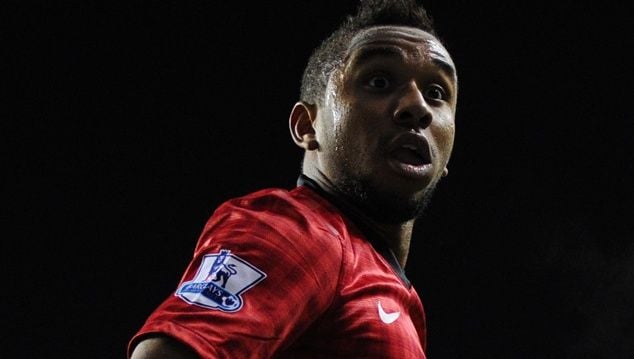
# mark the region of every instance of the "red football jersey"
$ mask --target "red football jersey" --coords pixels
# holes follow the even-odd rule
[[[176,291],[155,310],[129,344],[129,352],[146,336],[158,333],[172,337],[190,346],[203,358],[400,358],[425,358],[425,319],[422,303],[387,247],[367,238],[355,223],[319,193],[319,189],[304,184],[292,190],[268,189],[227,201],[216,210],[204,228],[192,259]]]

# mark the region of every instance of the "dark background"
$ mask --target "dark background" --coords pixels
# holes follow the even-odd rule
[[[236,4],[212,1],[185,1],[102,3],[83,1],[45,2],[6,2],[1,19],[4,59],[1,134],[5,151],[2,202],[3,335],[0,344],[4,357],[124,358],[126,343],[151,311],[175,288],[206,219],[220,202],[267,186],[292,187],[298,174],[301,152],[290,140],[286,122],[297,96],[301,72],[311,50],[355,5],[349,1]],[[634,254],[632,216],[632,140],[631,11],[615,2],[468,2],[432,0],[425,2],[458,67],[460,83],[456,143],[448,177],[441,183],[429,209],[417,227],[407,270],[422,297],[428,314],[429,358],[632,358],[634,351]]]

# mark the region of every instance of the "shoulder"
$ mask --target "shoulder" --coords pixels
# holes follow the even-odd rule
[[[217,211],[221,213],[226,211],[245,210],[251,211],[250,213],[257,216],[286,217],[299,221],[308,218],[317,221],[316,224],[321,225],[328,223],[341,221],[341,215],[339,211],[326,200],[309,188],[301,186],[290,190],[275,188],[264,189],[247,195],[229,200],[219,207]]]
[[[336,208],[309,188],[299,187],[291,190],[273,188],[259,191],[227,201],[218,207],[205,226],[198,241],[194,255],[199,263],[204,256],[220,253],[224,250],[257,268],[268,276],[269,280],[287,275],[289,268],[299,269],[321,288],[330,287],[339,281],[346,251],[348,239],[343,218]]]
[[[207,222],[200,239],[199,245],[206,246],[205,238],[217,237],[223,234],[248,232],[251,236],[265,239],[280,237],[289,240],[303,239],[298,244],[308,244],[307,238],[312,241],[323,242],[341,241],[345,234],[345,222],[339,211],[327,201],[309,188],[301,186],[291,190],[276,188],[265,189],[243,196],[231,199],[219,206]]]

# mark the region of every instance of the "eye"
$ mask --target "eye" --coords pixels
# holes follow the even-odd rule
[[[431,85],[431,86],[427,88],[424,92],[424,97],[429,99],[438,100],[442,100],[446,99],[447,96],[445,91],[441,86],[437,85]]]
[[[379,76],[374,76],[369,79],[368,84],[370,87],[378,89],[384,89],[389,87],[390,83],[389,79],[385,76]]]

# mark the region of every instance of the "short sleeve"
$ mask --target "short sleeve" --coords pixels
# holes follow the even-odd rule
[[[241,198],[226,203],[217,210],[208,222],[198,242],[195,253],[182,278],[176,291],[155,310],[129,344],[130,351],[141,340],[150,335],[162,334],[170,336],[190,346],[203,358],[233,357],[248,358],[266,358],[289,346],[327,310],[336,295],[342,263],[342,243],[337,233],[313,220],[308,209],[289,199],[268,195]]]

